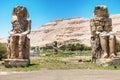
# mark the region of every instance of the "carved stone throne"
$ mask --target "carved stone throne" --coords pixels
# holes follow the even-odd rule
[[[6,67],[19,66],[28,66],[30,64],[29,51],[30,43],[30,39],[26,36],[30,33],[31,29],[31,20],[29,19],[29,15],[27,9],[24,7],[22,6],[18,6],[14,8],[12,15],[12,23],[13,29],[9,32],[10,36],[8,38],[8,44],[7,49],[8,55],[8,59],[5,59],[5,65]]]

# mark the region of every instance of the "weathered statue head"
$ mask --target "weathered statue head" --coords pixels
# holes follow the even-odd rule
[[[26,8],[22,6],[18,6],[14,8],[12,14],[12,23],[13,29],[11,30],[15,33],[21,33],[27,30],[28,28],[29,26],[30,28],[31,22],[30,21],[28,12]]]
[[[17,16],[18,18],[22,18],[25,17],[23,18],[28,18],[29,16],[28,12],[26,8],[22,6],[19,6],[15,7],[13,11],[12,16]]]
[[[108,8],[105,6],[96,6],[94,10],[94,15],[97,17],[109,17]]]

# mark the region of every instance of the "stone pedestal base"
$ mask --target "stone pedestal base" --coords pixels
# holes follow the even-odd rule
[[[29,65],[30,63],[29,59],[4,59],[5,68],[6,67],[21,67],[19,66],[24,67],[25,67]]]
[[[96,63],[103,66],[115,66],[120,65],[120,58],[104,58],[102,59],[96,59]]]

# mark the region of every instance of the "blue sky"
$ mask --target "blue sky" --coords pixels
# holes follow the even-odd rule
[[[78,17],[82,17],[91,18],[93,14],[94,7],[98,5],[106,5],[109,9],[109,13],[112,14],[120,14],[120,0],[0,0],[0,37],[7,37],[9,35],[8,32],[9,31],[12,29],[11,20],[11,14],[15,6],[20,5],[27,7],[30,17],[32,21],[32,30],[35,29],[39,28],[42,25],[48,22],[56,19],[67,18]]]

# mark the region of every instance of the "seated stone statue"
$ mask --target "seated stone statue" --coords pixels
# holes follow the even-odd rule
[[[94,12],[94,17],[90,20],[91,34],[91,44],[92,48],[93,58],[95,57],[96,59],[99,58],[111,58],[116,56],[116,37],[112,31],[112,21],[110,17],[109,19],[109,15],[108,10],[106,6],[96,6]]]
[[[14,8],[12,15],[12,23],[11,21],[13,29],[9,32],[10,35],[8,39],[8,52],[9,56],[8,54],[8,59],[18,59],[16,58],[21,59],[29,59],[29,49],[30,41],[28,37],[26,36],[30,33],[31,29],[31,20],[29,19],[29,15],[27,9],[25,7],[21,6],[18,6]]]

